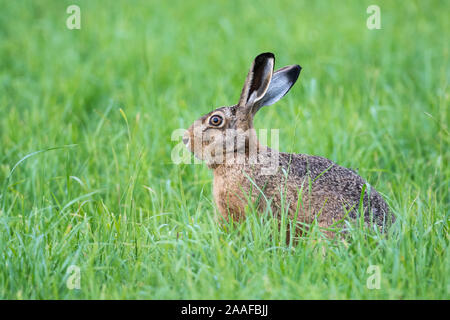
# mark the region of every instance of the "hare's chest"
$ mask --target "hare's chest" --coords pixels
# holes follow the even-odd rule
[[[214,172],[213,193],[213,197],[218,208],[223,217],[228,220],[230,216],[234,220],[239,220],[243,217],[246,203],[245,190],[248,189],[247,180],[242,178],[246,176],[241,172],[236,171],[230,172],[229,171],[223,174],[220,172]]]

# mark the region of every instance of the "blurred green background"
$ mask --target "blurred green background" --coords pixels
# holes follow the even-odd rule
[[[366,25],[368,1],[12,1],[0,0],[0,299],[118,298],[173,299],[229,298],[234,299],[375,298],[450,298],[448,234],[449,220],[449,38],[449,1],[375,1],[381,10],[381,30],[369,30]],[[257,128],[280,129],[280,150],[319,155],[356,170],[382,193],[399,218],[388,236],[367,237],[355,232],[355,241],[346,244],[324,241],[326,255],[309,238],[295,246],[286,246],[270,237],[271,228],[255,217],[240,226],[221,227],[214,218],[217,213],[211,194],[212,175],[205,165],[174,165],[170,154],[177,141],[171,141],[172,130],[188,127],[196,118],[218,106],[236,104],[252,58],[265,50],[276,53],[276,68],[295,63],[303,67],[299,80],[287,96],[275,105],[261,110],[254,121]],[[381,289],[369,290],[366,285],[368,265],[382,266]],[[73,3],[81,8],[81,30],[68,30],[66,8]],[[81,267],[81,289],[70,290],[66,284],[70,264]],[[24,159],[13,172],[14,165]]]

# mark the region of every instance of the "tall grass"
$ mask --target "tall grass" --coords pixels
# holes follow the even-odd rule
[[[381,9],[382,30],[367,30],[366,25],[368,1],[326,2],[293,1],[221,2],[153,1],[6,1],[0,0],[0,206],[0,299],[118,298],[181,299],[229,298],[315,299],[322,298],[385,299],[450,298],[449,209],[449,44],[448,1],[377,2]],[[276,67],[297,63],[303,66],[299,81],[282,101],[257,113],[255,127],[279,129],[281,151],[321,155],[357,171],[384,195],[398,219],[385,237],[369,230],[354,229],[345,243],[322,239],[318,229],[293,244],[276,226],[269,213],[259,214],[249,206],[247,221],[238,223],[220,221],[211,193],[212,176],[205,165],[174,165],[170,153],[177,142],[171,140],[172,130],[185,127],[215,106],[235,104],[252,58],[264,50],[276,53]],[[79,4],[82,18],[80,31],[66,29],[67,5]],[[81,267],[81,289],[69,290],[66,285],[69,265]],[[371,264],[381,267],[380,289],[370,289],[366,286]]]

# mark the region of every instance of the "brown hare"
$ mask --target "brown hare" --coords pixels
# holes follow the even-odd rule
[[[215,201],[221,213],[225,219],[239,220],[245,218],[246,207],[251,199],[260,212],[269,205],[274,215],[279,215],[282,207],[287,209],[290,218],[307,225],[315,220],[328,236],[334,234],[330,228],[347,218],[355,219],[359,212],[364,212],[364,223],[368,225],[374,223],[383,229],[393,221],[388,206],[378,192],[371,188],[365,180],[351,170],[340,166],[323,157],[300,154],[283,153],[262,145],[258,142],[253,123],[253,116],[264,106],[271,105],[283,97],[297,80],[301,70],[299,65],[286,66],[274,72],[275,59],[273,53],[262,53],[255,58],[248,74],[238,103],[232,106],[218,108],[195,121],[185,133],[183,140],[189,150],[198,158],[205,161],[214,174],[213,192]]]

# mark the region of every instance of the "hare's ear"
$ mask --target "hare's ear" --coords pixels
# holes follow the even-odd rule
[[[256,113],[261,107],[273,104],[282,98],[290,89],[294,85],[298,78],[301,70],[301,67],[298,65],[290,65],[282,68],[276,71],[273,75],[268,89],[264,96],[259,100],[251,112]]]
[[[250,111],[254,105],[264,97],[269,87],[272,77],[275,57],[272,53],[266,52],[268,53],[263,53],[257,56],[254,60],[247,76],[239,101],[238,106],[242,108],[241,110]]]

